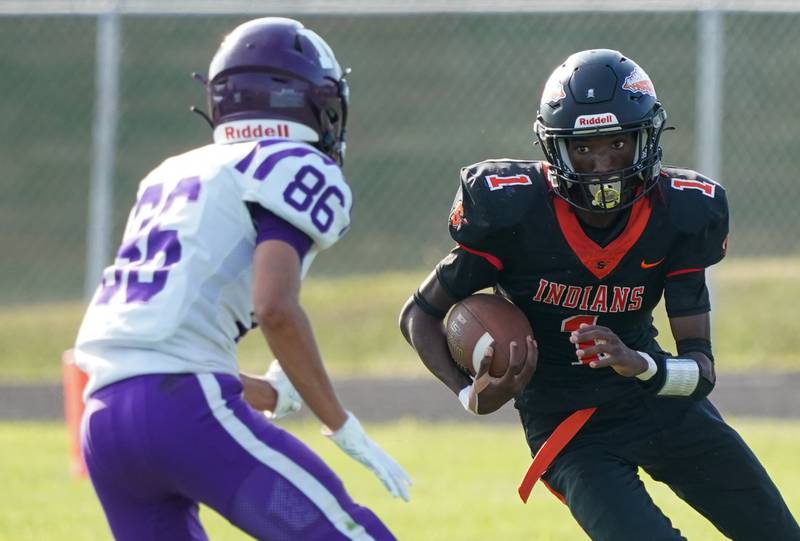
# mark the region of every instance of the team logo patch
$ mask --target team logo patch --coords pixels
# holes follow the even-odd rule
[[[617,117],[612,112],[588,115],[582,115],[576,118],[574,128],[592,128],[619,124]]]
[[[653,84],[646,72],[637,66],[626,78],[622,87],[623,89],[634,93],[638,93],[651,96],[656,97],[655,89]]]
[[[450,226],[458,231],[462,225],[468,223],[464,216],[463,201],[458,201],[453,207],[450,214],[449,219]]]
[[[511,176],[504,176],[490,175],[486,177],[487,184],[490,190],[493,191],[510,186],[525,185],[531,185],[532,182],[529,176],[522,174],[521,175]]]

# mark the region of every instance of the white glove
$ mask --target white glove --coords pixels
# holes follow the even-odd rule
[[[348,417],[343,426],[333,433],[326,427],[322,427],[322,433],[337,444],[339,448],[351,457],[369,468],[382,482],[388,491],[395,497],[399,497],[406,501],[410,501],[408,487],[411,483],[411,479],[401,466],[368,437],[356,417],[348,411]]]
[[[278,419],[295,412],[301,408],[302,404],[302,400],[298,392],[292,384],[285,373],[282,369],[277,358],[271,362],[264,379],[274,388],[277,393],[277,398],[276,405],[273,411],[265,411],[264,415],[271,419]]]

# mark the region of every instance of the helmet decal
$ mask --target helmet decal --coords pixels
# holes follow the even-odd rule
[[[645,71],[638,66],[626,77],[622,87],[623,89],[631,92],[649,95],[655,98],[657,97],[653,83]]]
[[[542,103],[548,103],[553,104],[558,102],[566,97],[566,93],[557,73],[552,75],[547,82],[541,99]]]
[[[608,112],[606,113],[583,115],[576,117],[574,128],[593,128],[603,126],[619,125],[619,121],[614,113]]]
[[[232,143],[264,138],[277,138],[313,142],[318,141],[319,136],[312,128],[296,122],[266,119],[248,119],[225,122],[215,127],[213,133],[214,143]]]

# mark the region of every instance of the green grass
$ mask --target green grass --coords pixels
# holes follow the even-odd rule
[[[397,319],[401,306],[425,273],[395,273],[343,278],[312,278],[303,286],[303,301],[314,324],[321,347],[331,372],[339,376],[356,375],[410,376],[424,374],[424,369],[398,332]],[[795,279],[800,273],[800,259],[732,259],[713,269],[713,298],[714,344],[719,372],[764,371],[786,371],[800,369],[800,356],[796,346],[794,328],[796,301],[800,296],[800,283]],[[0,308],[0,382],[55,381],[60,377],[59,354],[73,343],[82,314],[83,304],[73,302]],[[240,348],[240,363],[246,371],[256,372],[262,371],[271,357],[259,332],[253,331],[243,341]],[[656,313],[663,346],[673,348],[663,309]]]
[[[397,423],[367,426],[369,433],[403,464],[414,480],[410,505],[390,498],[379,483],[366,469],[352,461],[319,435],[317,424],[310,422],[284,425],[318,452],[344,480],[353,498],[373,509],[402,540],[427,541],[457,539],[462,541],[521,538],[543,541],[578,541],[586,539],[564,506],[538,484],[528,504],[523,506],[515,494],[517,485],[529,462],[521,429],[515,426],[483,426],[476,424],[426,424],[406,420]],[[0,493],[0,541],[101,540],[110,536],[89,482],[72,478],[67,474],[66,435],[63,426],[54,424],[0,423],[0,477],[5,485]],[[800,512],[800,464],[795,458],[800,455],[800,422],[737,420],[733,422],[764,463],[796,517]],[[713,541],[722,538],[711,525],[672,494],[667,487],[645,479],[656,502],[690,540]],[[212,540],[239,540],[247,538],[206,508],[200,513]]]

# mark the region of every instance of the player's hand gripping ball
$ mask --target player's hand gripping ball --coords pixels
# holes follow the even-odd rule
[[[510,342],[515,341],[523,359],[527,353],[526,336],[534,336],[527,318],[515,305],[500,295],[486,294],[475,294],[455,304],[448,315],[446,323],[446,334],[448,347],[452,357],[467,373],[474,377],[479,368],[487,347],[494,342],[494,355],[488,371],[491,376],[498,377],[504,374],[509,363]]]

